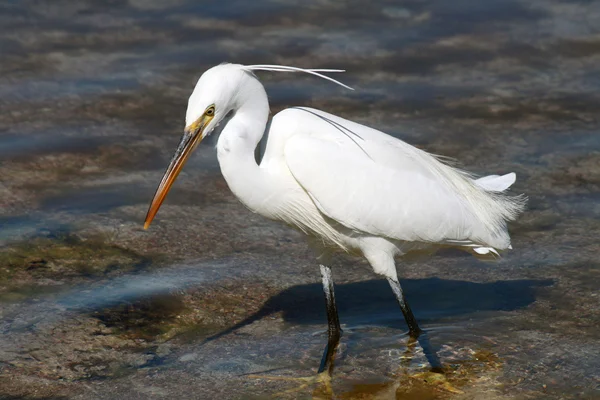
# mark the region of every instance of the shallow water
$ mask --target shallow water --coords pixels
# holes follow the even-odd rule
[[[304,75],[260,73],[274,112],[293,105],[313,106],[376,127],[432,152],[458,159],[465,168],[480,174],[516,171],[518,178],[513,191],[529,195],[529,209],[511,228],[514,249],[495,265],[449,250],[428,258],[400,261],[398,271],[417,318],[428,333],[429,346],[409,343],[404,322],[385,281],[376,278],[362,260],[340,254],[334,261],[334,277],[344,333],[333,379],[334,398],[418,399],[593,398],[600,396],[599,300],[600,131],[597,118],[600,107],[600,3],[583,1],[391,2],[220,2],[125,0],[107,3],[91,1],[7,1],[0,4],[0,205],[0,398],[328,398],[321,384],[294,390],[301,382],[273,378],[314,376],[325,344],[325,314],[316,263],[301,234],[252,214],[236,201],[221,178],[212,145],[200,147],[185,169],[149,231],[141,229],[145,211],[182,130],[187,97],[202,71],[220,62],[265,63],[348,69],[339,78],[357,89],[354,93]],[[442,362],[444,374],[430,374],[432,353]]]

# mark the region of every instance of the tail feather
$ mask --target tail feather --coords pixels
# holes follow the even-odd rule
[[[476,185],[488,191],[497,192],[503,192],[515,183],[516,179],[516,173],[512,172],[501,176],[497,175],[491,175],[480,178],[475,180]]]

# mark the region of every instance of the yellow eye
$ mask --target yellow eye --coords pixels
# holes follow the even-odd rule
[[[214,106],[209,107],[205,112],[205,115],[209,116],[213,116],[215,111],[215,110]]]

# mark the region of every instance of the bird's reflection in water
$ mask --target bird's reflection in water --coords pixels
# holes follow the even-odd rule
[[[425,330],[417,339],[410,337],[407,344],[407,355],[406,360],[409,361],[408,355],[414,354],[417,340],[421,347],[425,356],[429,363],[431,372],[439,373],[443,373],[443,367],[441,362],[437,354],[431,345],[429,339],[429,334]]]
[[[406,347],[399,366],[408,372],[411,362],[415,357],[417,347],[417,343],[420,346],[429,365],[429,371],[435,373],[443,373],[444,371],[442,363],[434,348],[431,344],[429,338],[429,333],[425,330],[416,338],[409,335],[407,338]],[[328,370],[331,376],[332,375],[334,368],[335,361],[338,350],[340,344],[338,339],[336,343],[328,343],[325,349],[320,365],[330,365]],[[318,370],[322,373],[322,367]]]
[[[428,331],[423,331],[418,338],[408,336],[404,350],[397,370],[392,375],[395,379],[375,382],[354,382],[349,389],[347,383],[341,385],[334,390],[331,378],[335,378],[334,369],[335,354],[323,354],[333,358],[329,362],[330,368],[326,378],[321,377],[316,379],[304,378],[276,378],[293,381],[300,380],[302,384],[282,392],[276,393],[274,397],[299,392],[308,387],[311,382],[315,384],[312,393],[312,398],[319,399],[347,398],[416,399],[429,399],[438,398],[442,393],[453,394],[464,393],[454,385],[458,384],[453,377],[451,368],[446,368],[432,345],[431,345]],[[415,371],[412,362],[417,356],[419,346],[429,364]],[[486,369],[493,369],[498,363],[491,362],[489,366],[482,365],[486,362],[478,362],[479,367],[475,369],[471,366],[466,369],[474,376]],[[461,362],[466,365],[470,360]],[[473,358],[478,360],[478,355]],[[260,378],[269,378],[264,376]]]
[[[444,369],[439,357],[430,343],[428,332],[424,331],[416,338],[408,336],[406,347],[396,373],[396,379],[383,383],[369,384],[361,383],[353,386],[352,393],[343,393],[344,399],[349,395],[353,398],[375,393],[379,398],[387,393],[392,398],[397,398],[396,393],[402,382],[407,379],[416,378],[424,382],[433,382],[431,389],[422,385],[414,390],[420,392],[428,392],[439,389],[455,393],[461,393],[446,380]],[[332,380],[335,376],[335,361],[340,340],[334,343],[328,343],[323,354],[318,375],[303,377],[285,377],[272,375],[252,374],[246,376],[251,379],[261,379],[275,381],[287,381],[297,383],[290,388],[274,394],[276,398],[300,392],[312,386],[312,399],[332,399],[337,397],[332,384]],[[417,345],[420,346],[429,364],[428,370],[415,373],[411,373],[411,363],[416,354]],[[323,366],[327,366],[327,370],[323,370]],[[274,372],[271,370],[264,373]]]

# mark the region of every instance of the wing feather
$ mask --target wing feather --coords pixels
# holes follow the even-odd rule
[[[313,121],[304,123],[300,130],[285,141],[284,152],[285,161],[292,175],[305,190],[322,213],[345,226],[357,231],[399,240],[435,242],[467,241],[502,249],[510,245],[505,223],[520,206],[514,198],[486,191],[474,183],[470,176],[441,162],[433,156],[383,133],[317,110],[307,109],[311,114],[320,113]],[[340,126],[353,134],[341,134]],[[511,210],[507,205],[514,205],[515,210]]]
[[[403,172],[379,165],[365,157],[344,154],[340,147],[334,143],[304,136],[295,136],[288,141],[285,150],[285,157],[289,168],[294,177],[307,192],[321,212],[349,228],[358,231],[400,240],[415,241],[441,242],[448,238],[459,240],[466,240],[473,234],[468,222],[470,218],[458,200],[449,194],[432,179],[418,175],[413,172]]]

